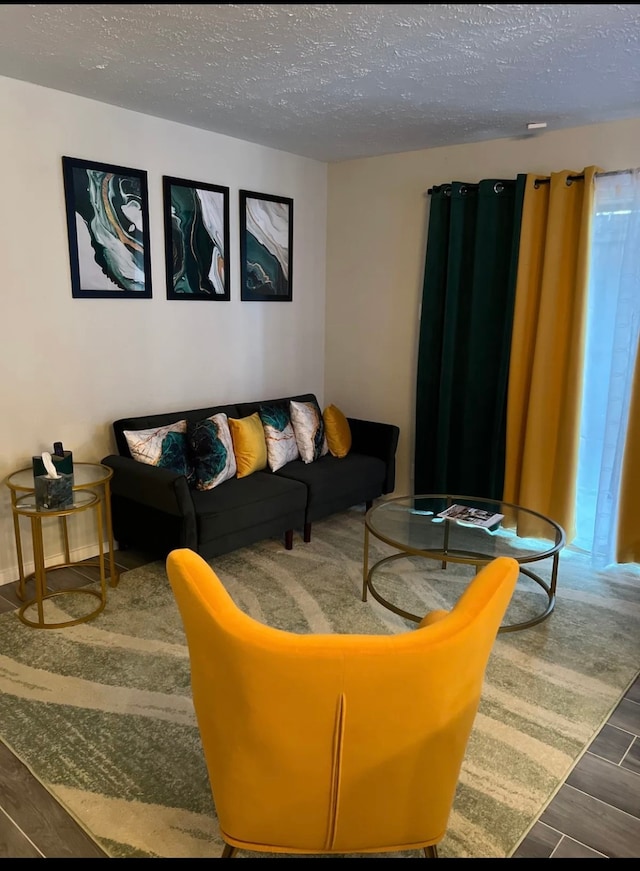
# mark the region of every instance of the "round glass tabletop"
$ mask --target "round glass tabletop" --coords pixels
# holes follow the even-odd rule
[[[488,561],[499,556],[514,557],[520,564],[540,560],[559,552],[565,543],[565,532],[556,522],[534,511],[506,502],[469,497],[438,494],[400,496],[383,502],[369,510],[365,517],[366,526],[375,537],[404,552],[440,559],[444,556],[453,561],[475,563],[480,559]]]
[[[15,504],[15,510],[18,514],[27,516],[46,515],[53,515],[60,516],[90,507],[94,505],[98,502],[98,496],[91,491],[83,489],[72,492],[73,501],[71,505],[63,508],[48,509],[36,506],[36,498],[34,492],[26,494],[17,498]]]
[[[113,474],[113,469],[100,463],[73,462],[73,490],[99,486],[110,480]],[[17,471],[8,476],[5,480],[6,485],[11,489],[17,491],[34,491],[34,481],[33,468],[29,467]]]

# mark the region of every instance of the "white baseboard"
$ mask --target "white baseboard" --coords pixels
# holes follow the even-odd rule
[[[78,562],[95,557],[97,557],[97,544],[80,547],[71,550],[70,556],[72,561]],[[2,585],[9,584],[15,582],[19,579],[19,570],[16,562],[15,566],[9,567],[0,571],[0,594]],[[46,559],[46,566],[48,567],[56,565],[64,561],[64,554],[61,552]],[[29,576],[34,570],[34,562],[25,562],[24,568],[25,576]],[[103,545],[106,560],[108,558],[108,544],[106,541]],[[107,564],[107,573],[109,572],[109,568]]]

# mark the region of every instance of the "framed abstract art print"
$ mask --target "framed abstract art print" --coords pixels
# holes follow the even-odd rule
[[[148,298],[152,297],[150,255],[147,175],[145,171],[64,156],[62,161],[70,260],[72,292],[73,298]]]
[[[293,199],[248,191],[239,190],[241,301],[292,301],[293,213]]]
[[[174,300],[230,300],[230,260],[228,255],[229,237],[229,187],[165,176],[163,182],[167,298]]]

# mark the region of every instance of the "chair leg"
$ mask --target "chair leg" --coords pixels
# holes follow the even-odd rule
[[[232,858],[238,853],[238,848],[229,844],[225,842],[225,845],[222,854],[220,858]]]
[[[293,529],[285,530],[285,547],[287,550],[291,550],[293,546]]]
[[[426,858],[438,858],[438,853],[436,844],[431,846],[423,847],[424,853]]]
[[[304,526],[304,530],[303,539],[305,543],[306,543],[310,542],[311,538],[311,523],[305,523]]]

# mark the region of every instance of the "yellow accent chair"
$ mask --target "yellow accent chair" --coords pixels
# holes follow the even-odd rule
[[[193,701],[224,848],[220,858],[231,858],[240,849],[281,854],[350,855],[419,849],[434,859],[445,834],[468,741],[478,709],[487,663],[518,577],[519,566],[513,558],[499,557],[478,571],[451,611],[430,612],[418,627],[387,635],[339,634],[298,634],[269,627],[250,617],[236,605],[209,564],[191,549],[181,548],[168,554],[166,568],[188,642]]]

